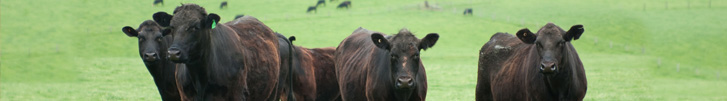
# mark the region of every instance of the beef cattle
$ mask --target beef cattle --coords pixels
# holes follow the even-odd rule
[[[239,18],[244,17],[244,14],[239,14],[235,16],[234,19],[238,19]]]
[[[335,79],[334,62],[333,60],[334,56],[335,48],[331,47],[323,48],[316,48],[310,49],[299,46],[294,46],[289,55],[281,51],[281,57],[289,56],[290,60],[281,60],[286,64],[291,63],[292,70],[291,77],[293,78],[291,82],[293,86],[293,91],[297,100],[312,101],[330,101],[338,99],[338,85]],[[291,36],[288,41],[295,41],[295,37]],[[283,90],[283,95],[291,90]],[[287,47],[281,44],[280,48]],[[287,99],[287,97],[280,96],[284,99]],[[285,80],[283,84],[288,84]],[[278,34],[280,38],[283,35]],[[286,67],[284,66],[280,68]]]
[[[161,25],[168,25],[172,30],[173,42],[168,51],[169,59],[178,63],[185,63],[190,75],[190,81],[195,89],[194,100],[248,100],[252,101],[269,100],[274,100],[278,98],[277,93],[274,93],[277,89],[280,64],[278,56],[278,42],[276,37],[272,30],[254,17],[247,16],[222,24],[217,23],[220,19],[219,15],[213,13],[209,14],[201,7],[195,4],[184,4],[175,9],[173,15],[163,12],[154,13],[154,19]]]
[[[315,6],[310,6],[310,8],[309,6],[306,12],[307,13],[311,13],[309,12],[315,11],[317,14],[317,7]]]
[[[469,15],[467,14],[472,15],[473,11],[472,13],[472,8],[466,8],[464,12],[464,15]]]
[[[326,3],[325,5],[325,0],[318,0],[316,4],[316,7],[320,5],[324,5],[325,7]]]
[[[153,5],[154,7],[154,5],[158,5],[159,4],[164,5],[163,2],[163,0],[154,0]]]
[[[349,7],[350,5],[351,7],[351,1],[344,1],[338,5],[337,8],[344,8],[348,9]]]
[[[438,33],[431,33],[422,39],[416,38],[412,33],[405,29],[400,30],[398,33],[392,36],[386,36],[382,33],[368,30],[362,28],[358,28],[349,36],[342,41],[337,48],[335,54],[335,69],[342,100],[346,101],[355,100],[382,101],[390,100],[405,101],[421,101],[425,100],[427,87],[426,74],[424,66],[420,59],[420,51],[430,48],[435,44],[439,37]]]
[[[222,8],[227,7],[228,3],[227,1],[223,1],[222,3],[221,1],[220,8],[220,9],[224,9]]]
[[[166,57],[166,53],[167,49],[171,43],[173,37],[169,36],[165,37],[164,34],[168,34],[170,30],[164,30],[160,25],[155,22],[151,20],[147,20],[140,24],[138,28],[140,30],[136,30],[129,26],[122,27],[122,31],[128,36],[133,37],[138,37],[139,54],[147,68],[147,69],[153,78],[159,92],[161,96],[162,100],[169,101],[176,100],[180,100],[180,95],[177,89],[177,85],[175,81],[175,66],[176,64],[170,61]]]
[[[561,101],[582,100],[586,93],[587,87],[587,83],[583,65],[575,49],[571,43],[572,40],[579,39],[584,30],[582,25],[574,25],[567,32],[552,23],[548,23],[535,34],[526,28],[518,31],[515,36],[504,33],[498,33],[492,36],[488,42],[481,47],[478,67],[478,78],[476,92],[476,100],[481,101],[501,100],[508,101],[556,100]]]

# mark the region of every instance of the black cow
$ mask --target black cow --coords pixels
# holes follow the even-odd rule
[[[584,30],[582,25],[574,25],[567,31],[564,30],[552,23],[548,23],[535,34],[527,29],[522,29],[517,32],[517,37],[504,33],[497,33],[481,48],[480,52],[478,74],[478,81],[476,91],[476,100],[481,101],[499,100],[510,101],[525,101],[540,100],[565,101],[582,100],[586,94],[587,86],[587,82],[583,65],[575,49],[571,43],[571,40],[579,39]]]
[[[316,6],[316,7],[320,5],[324,5],[325,7],[326,3],[325,5],[325,0],[318,0],[318,1],[315,6]]]
[[[220,9],[224,9],[222,8],[227,7],[228,3],[227,1],[223,1],[222,3],[221,1]]]
[[[238,19],[239,18],[244,17],[244,14],[239,14],[235,16],[234,19]]]
[[[220,17],[216,14],[207,14],[203,7],[195,4],[184,4],[175,9],[173,16],[165,12],[159,12],[154,15],[154,19],[161,25],[168,25],[172,28],[173,42],[168,51],[169,59],[178,63],[185,63],[190,75],[191,81],[196,91],[195,100],[248,100],[252,101],[269,100],[274,100],[278,99],[277,87],[279,76],[280,61],[278,57],[278,42],[276,36],[272,30],[254,17],[247,16],[222,24],[218,24]]]
[[[309,13],[312,11],[315,11],[317,14],[317,7],[315,6],[312,6],[308,7],[308,8],[306,12]]]
[[[151,20],[147,20],[140,24],[138,28],[140,30],[136,30],[129,26],[122,27],[122,31],[128,36],[133,37],[138,37],[139,54],[147,68],[147,69],[152,76],[156,85],[161,96],[162,100],[168,101],[173,100],[180,100],[180,95],[177,89],[177,85],[175,82],[175,66],[176,64],[168,60],[165,53],[172,41],[172,37],[166,37],[163,35],[170,33],[170,30],[164,30],[160,25],[155,22]]]
[[[468,15],[466,14],[472,15],[473,11],[472,13],[472,8],[466,8],[464,12],[464,15]]]
[[[439,37],[438,33],[430,33],[421,40],[415,37],[412,33],[405,29],[400,30],[399,33],[392,36],[386,36],[379,32],[370,31],[362,28],[358,28],[348,37],[341,42],[337,48],[335,54],[335,64],[336,74],[341,94],[342,100],[357,100],[380,101],[391,100],[404,101],[408,100],[417,101],[424,101],[426,96],[427,85],[425,69],[420,59],[420,51],[430,48],[435,44]]]
[[[351,1],[344,1],[338,5],[337,8],[344,8],[348,9],[351,5]]]
[[[163,2],[163,0],[154,0],[153,5],[158,5],[159,4],[164,5]]]

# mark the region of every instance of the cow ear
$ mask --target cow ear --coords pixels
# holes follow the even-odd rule
[[[529,29],[525,28],[520,30],[516,33],[516,35],[521,41],[525,43],[530,44],[534,43],[536,39],[536,35],[532,33]]]
[[[162,36],[166,36],[170,34],[172,30],[173,29],[168,28],[164,28],[163,30],[162,28]]]
[[[429,33],[429,34],[424,37],[424,38],[420,40],[419,44],[419,48],[420,50],[423,49],[425,50],[432,47],[437,41],[439,37],[440,36],[436,33]]]
[[[566,33],[566,34],[563,35],[563,39],[566,41],[576,40],[581,36],[584,31],[583,25],[575,25],[571,27]]]
[[[168,27],[170,24],[171,20],[173,16],[165,12],[161,11],[159,12],[158,12],[154,14],[153,13],[153,17],[154,21],[161,25],[163,27]]]
[[[379,48],[387,50],[390,50],[391,49],[391,45],[388,41],[383,35],[378,33],[375,33],[371,35],[372,42]]]
[[[216,13],[212,13],[210,14],[209,14],[203,22],[204,22],[202,26],[204,27],[202,28],[209,28],[214,29],[214,28],[220,20],[220,19],[219,15],[215,14]]]
[[[122,30],[126,35],[130,37],[134,37],[138,36],[138,32],[136,30],[129,26],[126,26],[122,28]]]

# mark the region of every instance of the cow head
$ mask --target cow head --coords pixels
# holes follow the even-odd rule
[[[583,25],[575,25],[571,27],[568,31],[565,31],[559,27],[552,23],[548,23],[543,27],[539,30],[537,34],[534,34],[529,30],[527,28],[519,30],[516,35],[523,42],[527,44],[535,44],[537,51],[538,56],[540,56],[539,66],[541,73],[548,74],[553,74],[557,73],[559,69],[558,66],[562,64],[564,55],[566,55],[566,43],[572,40],[577,40],[581,35],[584,31]]]
[[[148,21],[144,21],[138,28],[140,29],[138,31],[133,28],[129,26],[126,26],[122,28],[122,30],[127,36],[132,37],[137,37],[138,39],[139,53],[143,60],[147,62],[153,62],[159,59],[160,59],[161,51],[163,47],[162,44],[165,41],[163,35],[168,34],[170,30],[164,30],[160,25],[153,21],[149,20],[146,20]]]
[[[432,47],[435,44],[439,37],[438,33],[431,33],[422,39],[421,40],[417,38],[411,33],[407,29],[402,29],[399,33],[388,39],[381,34],[377,33],[372,34],[371,37],[373,42],[378,48],[383,49],[388,51],[390,59],[390,68],[392,72],[391,78],[396,82],[394,86],[398,89],[411,89],[415,88],[416,84],[417,74],[419,70],[422,66],[420,66],[421,63],[420,58],[420,52],[423,48],[425,50]]]
[[[200,57],[199,51],[202,43],[209,40],[209,36],[211,33],[211,31],[220,19],[220,17],[216,14],[207,14],[205,9],[195,4],[184,4],[176,8],[173,16],[165,12],[159,12],[154,14],[154,20],[163,25],[168,25],[169,28],[172,29],[173,43],[168,49],[169,59],[174,62],[181,63],[185,63],[192,59],[196,59]]]

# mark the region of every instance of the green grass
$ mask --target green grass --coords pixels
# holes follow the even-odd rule
[[[436,10],[422,10],[423,0],[377,0],[353,1],[351,10],[334,9],[339,0],[320,9],[316,14],[305,14],[305,8],[314,4],[316,0],[272,0],[230,1],[227,9],[218,9],[221,0],[184,0],[183,2],[201,4],[210,13],[218,13],[222,18],[222,22],[230,21],[238,13],[257,17],[274,30],[288,36],[294,35],[299,39],[294,44],[309,47],[334,47],[355,29],[361,27],[390,34],[406,27],[420,37],[428,33],[439,33],[441,37],[437,44],[422,54],[429,80],[428,99],[435,101],[462,100],[474,100],[478,49],[496,32],[515,32],[521,28],[538,29],[547,22],[552,22],[566,29],[575,24],[584,24],[586,31],[582,38],[573,42],[584,63],[589,84],[585,100],[727,100],[727,67],[727,53],[725,29],[727,22],[727,2],[718,0],[509,0],[433,0],[428,2],[442,9]],[[138,56],[136,39],[128,37],[119,30],[124,26],[137,27],[142,21],[151,19],[152,14],[159,11],[171,12],[182,0],[165,0],[166,6],[151,7],[151,0],[62,0],[29,0],[0,1],[0,101],[24,100],[160,100],[152,80]],[[474,16],[461,16],[463,8],[474,8]]]

